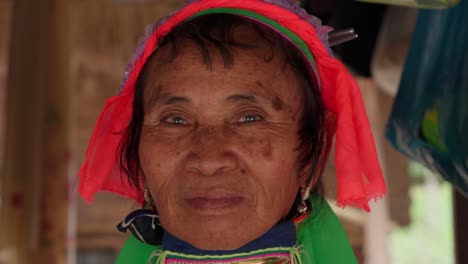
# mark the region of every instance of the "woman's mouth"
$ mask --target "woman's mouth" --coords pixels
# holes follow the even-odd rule
[[[230,210],[234,209],[238,206],[244,202],[245,198],[239,195],[235,194],[224,194],[206,193],[208,194],[195,195],[185,199],[185,200],[189,206],[203,214],[221,214],[225,213]]]

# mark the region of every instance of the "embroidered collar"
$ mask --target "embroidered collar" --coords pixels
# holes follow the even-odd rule
[[[153,253],[147,263],[164,264],[239,264],[268,264],[295,263],[300,264],[301,262],[299,251],[297,247],[280,247],[278,248],[270,248],[258,250],[250,252],[222,255],[197,255],[185,254],[164,250],[153,252]]]

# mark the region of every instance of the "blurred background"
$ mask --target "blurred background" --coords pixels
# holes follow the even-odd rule
[[[125,68],[139,39],[143,36],[145,26],[181,7],[185,0],[0,0],[0,264],[44,263],[99,264],[113,263],[128,234],[119,233],[115,227],[129,212],[139,207],[132,202],[107,193],[98,194],[93,204],[85,204],[77,192],[79,167],[82,163],[90,135],[106,99],[118,92]],[[304,7],[337,29],[354,28],[360,38],[335,47],[333,52],[349,66],[360,84],[389,190],[388,195],[377,203],[371,203],[372,215],[357,210],[334,208],[345,228],[360,263],[381,264],[433,264],[468,263],[468,200],[461,193],[466,193],[466,167],[468,163],[463,139],[459,142],[465,164],[455,173],[448,173],[437,165],[437,159],[430,155],[422,161],[408,152],[402,151],[404,144],[391,138],[389,126],[401,111],[405,117],[414,113],[411,109],[416,103],[395,103],[404,88],[405,76],[417,76],[407,70],[410,65],[408,53],[419,51],[413,45],[423,11],[455,17],[450,12],[463,12],[468,16],[467,4],[456,1],[428,1],[424,4],[405,4],[413,6],[396,6],[347,0],[311,1],[301,1]],[[333,162],[329,162],[324,175],[327,199],[333,206],[336,191]],[[447,84],[467,91],[468,60],[464,60],[464,73],[457,75],[461,82]],[[465,128],[467,112],[463,110],[457,112],[461,129]],[[463,42],[458,57],[466,59],[468,42]],[[418,128],[417,137],[427,139],[425,131]],[[458,21],[453,27],[466,28],[468,24]],[[458,96],[459,102],[467,104],[468,98]],[[428,8],[445,8],[441,10],[419,9]],[[451,2],[443,7],[439,2]],[[444,53],[438,57],[450,56]],[[468,132],[458,129],[461,134]]]

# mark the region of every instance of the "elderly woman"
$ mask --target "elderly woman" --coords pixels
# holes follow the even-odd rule
[[[97,190],[108,190],[136,200],[145,208],[131,213],[118,227],[123,231],[129,229],[132,233],[118,258],[118,263],[356,263],[355,257],[338,220],[322,197],[321,175],[336,130],[336,159],[339,206],[353,205],[368,210],[367,200],[384,195],[385,189],[358,86],[343,65],[331,55],[327,39],[330,28],[321,25],[320,21],[288,1],[260,0],[201,0],[190,2],[181,10],[162,20],[148,30],[146,38],[138,49],[126,73],[121,93],[108,101],[95,129],[81,172],[80,193],[89,201]]]

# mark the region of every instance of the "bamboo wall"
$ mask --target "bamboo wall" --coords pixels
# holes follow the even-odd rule
[[[68,139],[68,101],[69,97],[68,44],[67,28],[68,24],[68,3],[54,0],[37,2],[22,1],[15,1],[11,14],[11,33],[5,103],[5,134],[4,157],[2,165],[2,194],[3,202],[1,207],[2,227],[1,247],[11,254],[12,263],[25,263],[33,260],[39,263],[65,263],[67,232],[67,200],[68,180],[67,176],[68,162],[66,154],[69,150]]]
[[[6,263],[72,263],[74,254],[72,246],[77,245],[83,248],[119,248],[124,236],[116,237],[115,224],[130,211],[133,205],[113,196],[99,195],[94,205],[85,207],[77,198],[77,172],[93,127],[106,98],[118,92],[120,80],[128,60],[146,24],[154,22],[162,13],[166,14],[181,1],[175,1],[129,4],[122,1],[65,1],[55,0],[35,1],[20,0],[12,2],[1,2],[2,8],[1,27],[14,29],[10,32],[2,30],[1,52],[2,101],[2,132],[6,131],[2,143],[6,142],[2,150],[1,203],[0,261],[5,256]],[[7,47],[11,40],[11,48]]]
[[[182,0],[154,1],[97,0],[38,0],[34,9],[32,2],[19,7],[28,0],[15,0],[18,10],[12,11],[13,1],[0,1],[0,106],[9,108],[0,111],[0,142],[6,142],[4,150],[0,149],[1,166],[0,193],[3,202],[0,206],[0,264],[3,252],[13,253],[12,263],[28,263],[32,259],[40,263],[73,263],[75,257],[74,246],[83,249],[119,250],[126,236],[116,232],[115,225],[135,207],[134,203],[106,193],[99,194],[93,204],[87,206],[77,195],[77,173],[97,118],[107,98],[117,93],[125,67],[146,25],[181,6]],[[342,216],[347,231],[357,251],[362,252],[364,214],[346,211]],[[327,172],[330,197],[334,197],[333,166],[329,166]],[[374,120],[384,120],[378,117],[379,108],[373,108]],[[7,134],[2,140],[2,125],[6,121]],[[8,101],[17,103],[4,104],[8,82]],[[8,31],[11,26],[15,28],[16,35]],[[45,8],[45,2],[56,5]],[[7,79],[7,67],[12,71]],[[10,41],[14,44],[8,53]],[[12,60],[8,64],[8,54]],[[8,228],[5,234],[5,223]]]

